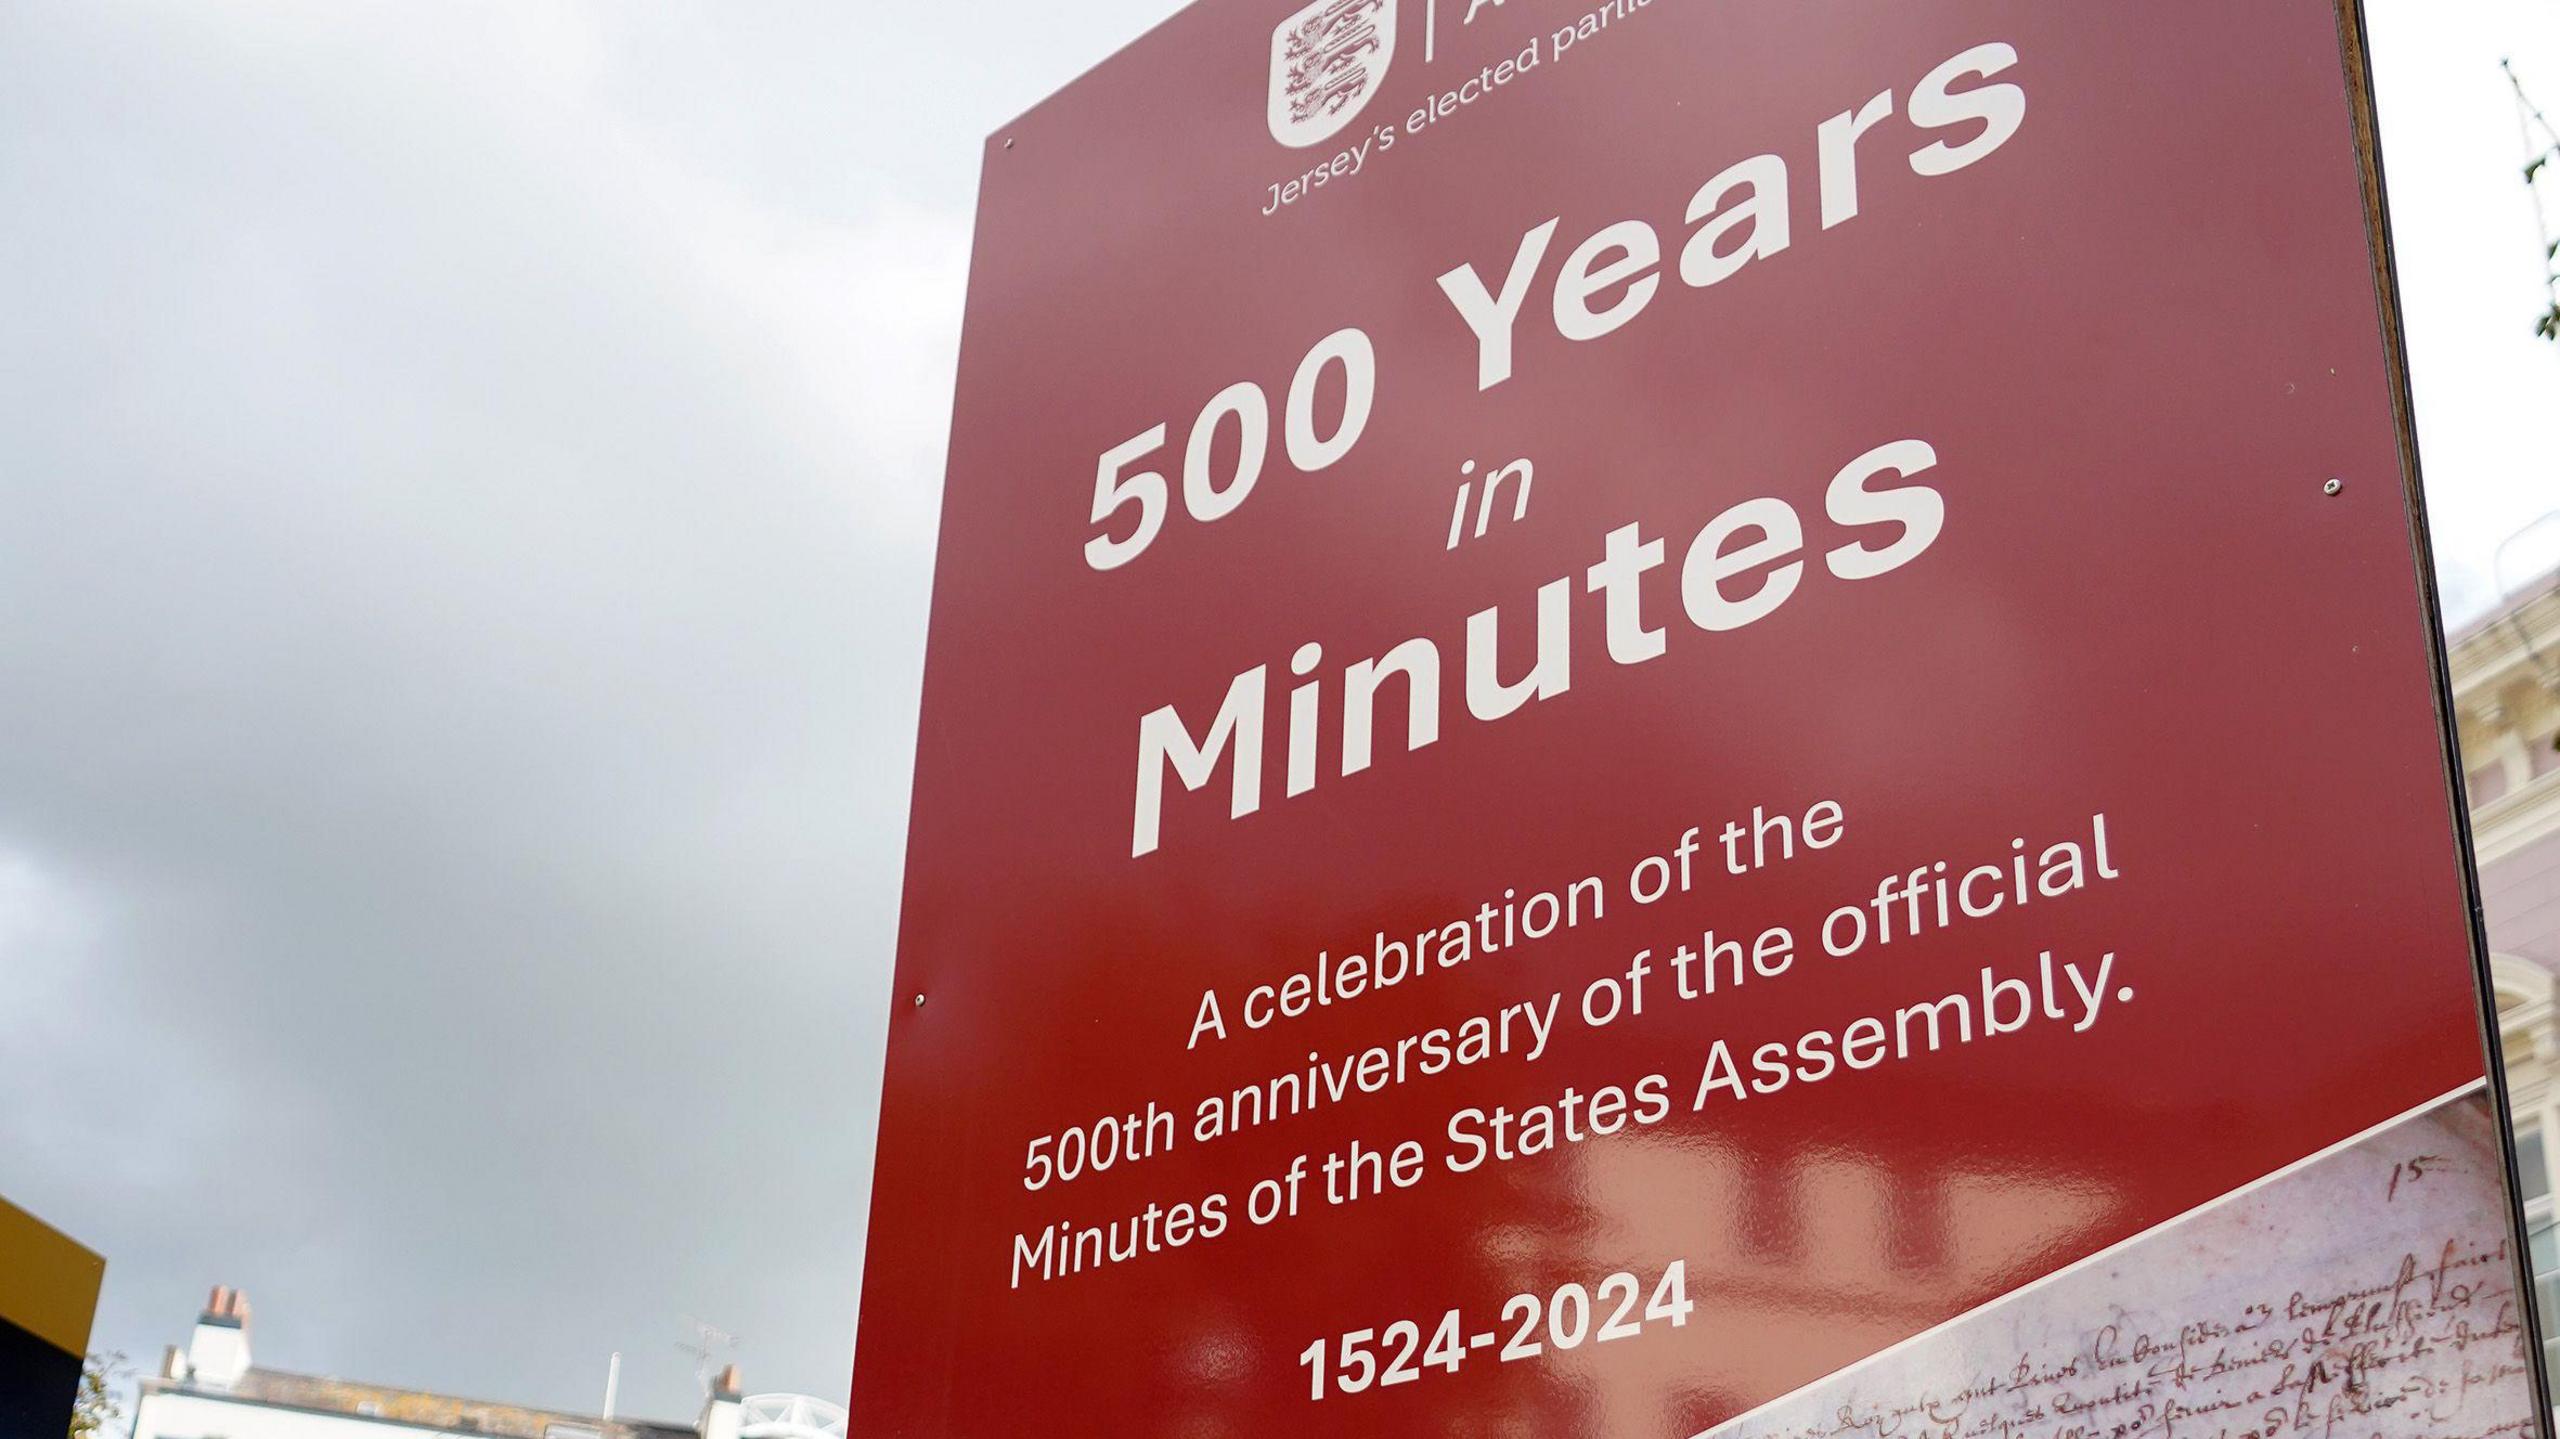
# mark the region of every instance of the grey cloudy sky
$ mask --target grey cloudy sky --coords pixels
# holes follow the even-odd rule
[[[738,1330],[751,1385],[840,1395],[847,1377],[933,531],[979,137],[1170,11],[1168,0],[537,4],[412,0],[9,0],[0,10],[0,984],[0,1187],[112,1257],[99,1340],[145,1358],[180,1338],[210,1284],[243,1285],[260,1305],[260,1358],[283,1367],[577,1408],[596,1402],[609,1350],[628,1352],[627,1408],[685,1418],[696,1406],[684,1315]],[[2486,602],[2497,542],[2560,500],[2551,435],[2560,356],[2530,337],[2540,277],[2500,54],[2512,53],[2560,104],[2560,7],[2543,0],[2379,0],[2379,50],[2428,456],[2449,587],[2466,607]]]

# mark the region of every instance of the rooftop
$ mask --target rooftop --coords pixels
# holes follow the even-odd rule
[[[227,1387],[188,1379],[153,1378],[142,1381],[143,1394],[184,1394],[235,1402],[490,1436],[494,1439],[699,1439],[694,1425],[572,1414],[252,1367]]]

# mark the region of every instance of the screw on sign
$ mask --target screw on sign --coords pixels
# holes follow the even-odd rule
[[[2360,24],[2316,0],[2063,7],[2026,0],[1653,0],[1202,0],[1006,130],[1050,159],[986,173],[938,564],[897,982],[937,1017],[890,1034],[852,1413],[863,1434],[1803,1436],[1964,1410],[1968,1432],[2048,1433],[2060,1413],[2337,1415],[2395,1439],[2432,1434],[2429,1405],[2375,1406],[2366,1373],[2458,1406],[2464,1434],[2541,1425],[2447,761],[2434,627],[2406,484],[2367,484],[2303,543],[2305,488],[2401,472],[2403,380],[2383,312]],[[2413,1273],[2434,1276],[2347,1365],[2285,1371],[2279,1339]],[[2155,1362],[2213,1334],[2218,1363]]]

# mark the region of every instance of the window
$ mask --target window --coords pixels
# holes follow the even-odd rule
[[[2468,775],[2471,800],[2475,806],[2485,806],[2503,797],[2510,787],[2507,769],[2503,763],[2493,763],[2472,771]]]
[[[2544,1134],[2537,1120],[2520,1129],[2514,1142],[2520,1195],[2525,1209],[2530,1258],[2544,1331],[2543,1344],[2546,1374],[2560,1374],[2560,1340],[2554,1337],[2555,1326],[2560,1326],[2560,1217],[2555,1210]]]

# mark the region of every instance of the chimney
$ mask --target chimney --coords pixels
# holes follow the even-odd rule
[[[743,1421],[742,1386],[739,1367],[732,1363],[722,1371],[715,1382],[699,1423],[700,1439],[738,1439]]]
[[[185,1358],[186,1370],[196,1383],[216,1388],[231,1389],[251,1367],[248,1302],[238,1290],[217,1286],[197,1322]]]

